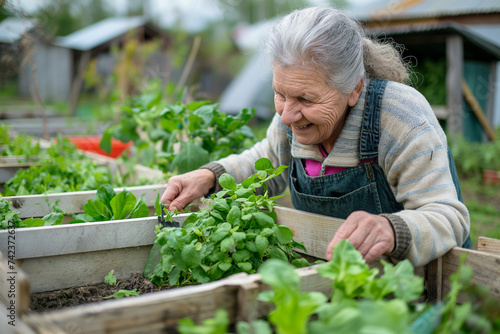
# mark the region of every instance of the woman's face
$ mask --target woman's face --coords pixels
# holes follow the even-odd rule
[[[342,129],[345,120],[348,107],[356,103],[362,88],[362,83],[352,94],[344,94],[329,85],[320,71],[313,68],[304,68],[297,66],[284,66],[274,63],[273,70],[273,88],[275,92],[274,100],[277,113],[281,116],[282,121],[293,133],[298,142],[305,145],[318,144],[322,143],[328,152],[332,149],[335,142]]]

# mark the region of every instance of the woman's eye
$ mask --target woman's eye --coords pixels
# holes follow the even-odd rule
[[[275,92],[275,94],[278,98],[283,99],[284,99],[284,96],[281,94],[277,92]]]
[[[297,99],[301,102],[306,103],[311,103],[311,101],[304,97],[300,97]]]

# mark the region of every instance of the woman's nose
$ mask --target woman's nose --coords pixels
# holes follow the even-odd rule
[[[298,103],[295,103],[292,101],[287,100],[284,104],[282,113],[281,114],[281,119],[284,124],[289,125],[301,119],[302,115],[298,106]]]

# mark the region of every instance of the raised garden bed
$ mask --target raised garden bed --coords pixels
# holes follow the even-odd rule
[[[105,301],[46,313],[30,312],[30,293],[54,290],[101,282],[112,268],[118,279],[127,279],[131,274],[143,271],[154,237],[154,227],[157,223],[156,217],[137,219],[88,224],[61,225],[52,227],[19,229],[15,231],[15,240],[9,239],[9,233],[0,233],[0,248],[8,257],[9,241],[15,241],[15,262],[13,269],[8,267],[9,263],[6,258],[1,261],[2,270],[0,280],[2,285],[1,309],[9,313],[7,306],[14,300],[17,333],[75,333],[154,333],[175,332],[178,320],[184,317],[190,317],[197,321],[212,317],[219,307],[228,311],[231,322],[255,319],[269,311],[264,304],[256,300],[256,296],[267,288],[260,280],[259,275],[240,274],[215,282],[157,292],[136,297]],[[490,287],[492,295],[500,299],[500,241],[481,237],[478,251],[456,248],[441,258],[422,268],[416,268],[416,272],[426,279],[426,298],[430,301],[440,300],[449,290],[448,277],[458,269],[460,254],[468,253],[467,263],[473,268],[472,282]],[[323,258],[326,247],[343,220],[336,219],[285,208],[276,208],[278,223],[288,226],[294,233],[294,240],[303,242],[310,256]],[[317,274],[314,267],[296,269],[302,277],[302,285],[305,291],[319,291],[329,294],[331,289],[325,285],[325,279]],[[9,297],[10,276],[14,276],[15,298]],[[2,333],[14,332],[12,327],[2,322]]]
[[[21,218],[41,217],[49,213],[47,204],[52,204],[59,203],[58,207],[67,214],[83,213],[83,206],[90,199],[95,199],[97,191],[95,190],[84,191],[60,193],[4,197],[7,201],[11,203],[11,208],[20,214],[17,215]],[[157,197],[162,195],[166,188],[166,184],[151,185],[119,188],[114,188],[115,192],[118,193],[125,189],[131,192],[137,198],[144,197],[144,202],[148,207],[152,208]],[[149,212],[153,214],[154,210]]]

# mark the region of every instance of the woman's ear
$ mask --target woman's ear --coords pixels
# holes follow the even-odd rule
[[[354,106],[357,102],[361,93],[363,86],[364,82],[364,78],[363,76],[354,91],[349,95],[348,104],[350,107]]]

